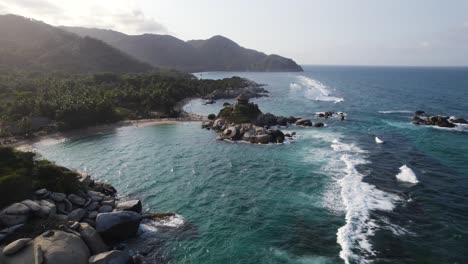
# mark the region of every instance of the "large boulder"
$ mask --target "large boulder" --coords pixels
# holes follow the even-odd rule
[[[221,136],[222,138],[232,140],[237,140],[239,138],[240,134],[238,128],[234,126],[229,126],[231,127],[226,128],[223,132]]]
[[[43,261],[38,263],[56,264],[87,264],[90,256],[90,253],[88,248],[84,242],[79,236],[69,233],[61,231],[54,230],[52,231],[48,231],[31,241],[21,250],[10,256],[6,256],[5,254],[0,254],[0,263],[5,264],[34,264],[36,263],[35,259]]]
[[[255,143],[255,137],[256,139],[255,132],[253,131],[248,131],[244,133],[243,136],[242,140],[252,143]]]
[[[41,210],[41,206],[38,202],[30,200],[25,200],[21,202],[23,204],[30,208],[31,212],[36,213],[37,213]]]
[[[31,211],[31,209],[27,206],[21,203],[14,203],[1,211],[0,214],[0,223],[8,227],[16,225],[25,223],[27,220]]]
[[[254,123],[255,123],[255,125],[263,127],[266,126],[273,126],[277,125],[277,117],[274,115],[270,113],[265,113],[267,114],[259,114],[256,119]]]
[[[100,207],[99,207],[98,211],[99,213],[103,213],[112,212],[113,210],[114,209],[110,206],[108,205],[104,205]]]
[[[34,239],[34,245],[39,246],[43,249],[44,257],[47,261],[47,264],[60,264],[64,263],[69,264],[77,264],[86,263],[90,256],[90,252],[84,241],[79,237],[73,234],[60,231],[49,231]]]
[[[140,200],[129,200],[131,201],[119,202],[116,208],[119,210],[128,211],[133,211],[137,213],[141,213],[142,209],[142,204]]]
[[[307,119],[301,119],[297,120],[295,124],[299,126],[312,126],[312,124],[311,120]]]
[[[282,126],[287,126],[288,124],[288,119],[285,117],[280,117],[282,116],[278,117],[277,118],[277,125]]]
[[[98,214],[96,218],[96,229],[101,235],[104,239],[113,240],[123,240],[135,236],[138,230],[140,223],[142,219],[141,215],[135,212],[131,211],[121,211],[117,212],[102,213]]]
[[[13,242],[12,242],[3,248],[2,253],[7,256],[12,255],[24,248],[32,239],[30,238],[21,238],[23,239],[19,239]]]
[[[63,193],[58,193],[52,192],[51,194],[50,192],[49,198],[54,201],[57,202],[62,202],[68,197]]]
[[[123,251],[115,250],[113,250],[95,255],[89,258],[89,264],[133,264],[133,260],[131,256],[127,253]]]
[[[221,129],[225,124],[226,123],[224,119],[222,118],[218,118],[220,119],[216,119],[213,123],[213,129],[217,130],[221,130]]]
[[[40,204],[40,210],[38,214],[42,217],[48,217],[52,215],[56,214],[57,210],[56,205],[53,203],[47,200],[41,200],[37,202]]]
[[[83,198],[79,196],[74,194],[70,194],[68,197],[68,199],[71,203],[76,205],[78,206],[82,206],[86,203],[86,199]]]
[[[271,140],[276,143],[283,143],[285,138],[285,135],[281,131],[276,129],[271,129],[273,130],[267,130],[267,133],[272,137]]]
[[[107,251],[108,249],[107,245],[106,245],[97,231],[87,223],[80,223],[80,228],[79,232],[82,238],[90,250],[92,255],[98,254]]]
[[[85,209],[81,208],[77,208],[68,214],[67,219],[67,220],[71,221],[75,221],[78,222],[82,220],[83,219],[86,214],[87,216],[87,211]]]
[[[267,144],[271,142],[272,142],[272,136],[267,134],[259,134],[261,135],[256,135],[255,139],[255,143],[260,144]]]

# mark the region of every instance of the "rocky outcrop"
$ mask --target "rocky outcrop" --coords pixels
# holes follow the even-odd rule
[[[29,207],[21,203],[14,203],[1,211],[0,214],[0,223],[8,227],[16,225],[25,223],[28,220],[31,210]]]
[[[441,116],[439,115],[433,116],[429,115],[423,111],[416,111],[414,116],[412,120],[412,123],[418,125],[424,125],[441,127],[448,128],[452,128],[457,126],[457,124],[468,124],[468,121],[462,118],[457,118],[445,116]]]

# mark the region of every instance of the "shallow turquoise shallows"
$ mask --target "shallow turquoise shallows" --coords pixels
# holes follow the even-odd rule
[[[468,126],[459,126],[453,129],[441,129],[413,125],[411,121],[414,111],[423,110],[429,113],[468,118],[468,68],[330,67],[306,66],[304,73],[199,73],[199,78],[219,78],[237,75],[265,84],[271,96],[254,100],[263,111],[279,115],[308,117],[318,121],[314,114],[321,111],[344,111],[347,115],[345,122],[335,118],[323,119],[325,128],[300,128],[293,126],[282,130],[297,132],[297,138],[280,145],[256,145],[215,141],[215,132],[201,129],[198,122],[146,127],[125,127],[63,141],[44,141],[33,147],[45,157],[65,166],[88,172],[99,180],[111,183],[125,196],[141,198],[149,212],[176,212],[179,216],[166,223],[145,223],[140,231],[141,241],[134,250],[151,251],[149,257],[158,263],[461,263],[468,263],[468,141]],[[201,114],[217,113],[226,99],[212,105],[204,106],[202,100],[193,100],[185,108],[189,111]],[[384,144],[376,144],[375,137],[383,140]]]

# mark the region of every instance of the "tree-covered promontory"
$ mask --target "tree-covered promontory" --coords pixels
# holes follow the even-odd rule
[[[0,72],[0,125],[3,134],[8,133],[23,133],[41,126],[44,123],[53,123],[59,129],[67,129],[76,128],[128,119],[136,119],[156,117],[177,117],[179,113],[174,108],[179,101],[187,98],[207,95],[215,90],[237,88],[253,85],[250,81],[238,77],[234,77],[220,80],[201,80],[190,74],[168,70],[154,73],[136,74],[118,74],[106,73],[87,75],[68,75],[27,72]]]

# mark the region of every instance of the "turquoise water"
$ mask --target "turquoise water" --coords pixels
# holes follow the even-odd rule
[[[348,120],[328,119],[324,128],[287,128],[299,134],[294,140],[281,145],[255,145],[214,141],[216,136],[212,131],[202,130],[198,122],[148,127],[126,127],[63,141],[44,141],[33,146],[45,157],[66,166],[88,172],[98,179],[112,183],[122,195],[142,198],[147,210],[161,212],[176,212],[180,217],[167,224],[146,223],[141,233],[146,245],[156,245],[149,260],[170,263],[467,263],[468,229],[468,127],[462,126],[452,130],[415,126],[410,123],[414,110],[468,118],[468,68],[403,68],[329,67],[307,66],[304,73],[199,73],[200,78],[219,78],[238,75],[266,84],[271,97],[254,99],[264,112],[313,118],[318,111],[345,111]],[[186,110],[202,114],[217,113],[224,101],[218,101],[216,105],[203,106],[201,100],[195,100],[186,106]],[[406,164],[420,181],[416,184],[398,181],[396,176]],[[385,144],[375,144],[375,135],[384,140]]]

